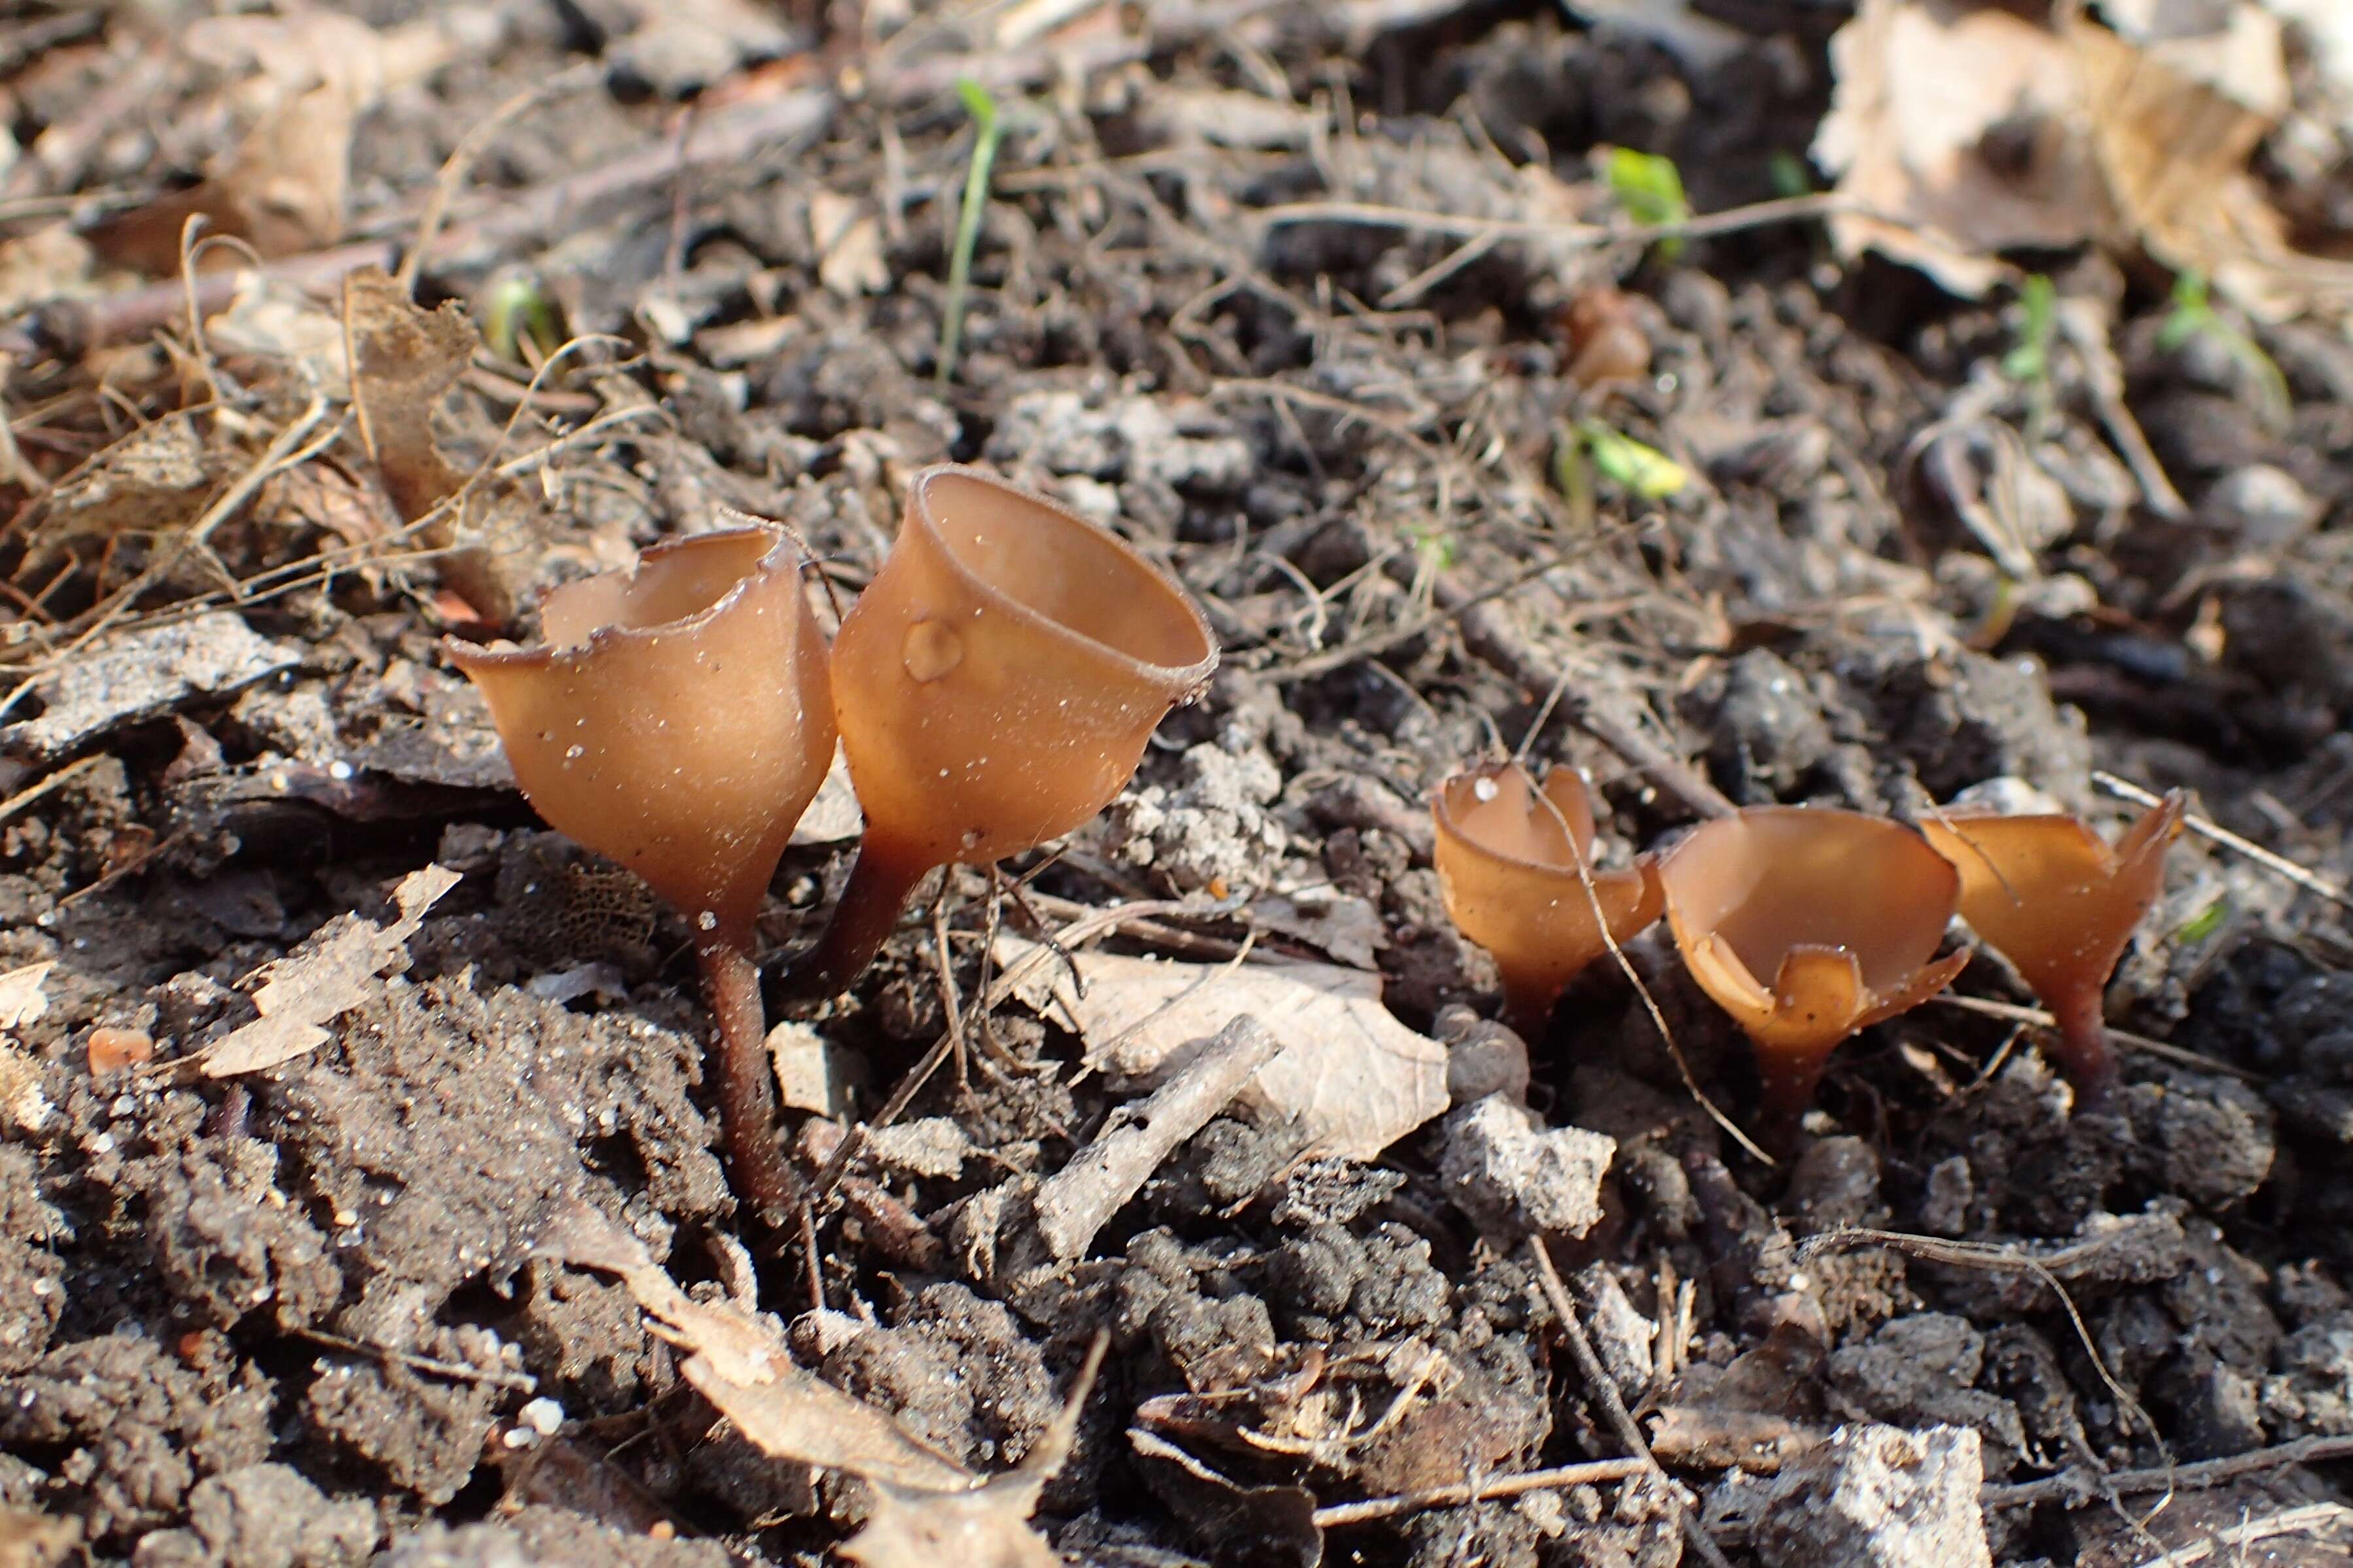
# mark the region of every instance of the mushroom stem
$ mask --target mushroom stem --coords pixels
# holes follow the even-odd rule
[[[911,893],[932,868],[885,853],[870,839],[860,849],[826,929],[814,943],[787,963],[781,977],[784,996],[797,1003],[834,996],[847,989],[891,934]]]
[[[1785,1148],[1792,1143],[1803,1117],[1812,1101],[1837,1042],[1833,1040],[1817,1050],[1802,1051],[1786,1049],[1758,1052],[1760,1113],[1758,1134],[1767,1143]]]
[[[758,973],[747,942],[721,934],[698,946],[698,957],[706,1002],[713,1016],[719,1099],[723,1131],[733,1188],[754,1217],[766,1222],[782,1214],[795,1185],[776,1139],[776,1102],[765,1047],[765,1017]]]
[[[2119,1066],[2107,1035],[2105,1019],[2105,986],[2097,984],[2072,987],[2045,998],[2056,1024],[2056,1049],[2063,1072],[2076,1090],[2078,1110],[2096,1110],[2105,1107],[2119,1079]]]

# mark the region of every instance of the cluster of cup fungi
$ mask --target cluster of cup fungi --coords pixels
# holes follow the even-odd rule
[[[912,889],[937,866],[989,863],[1061,836],[1099,813],[1134,773],[1148,736],[1173,706],[1198,696],[1215,668],[1219,649],[1199,610],[1169,576],[1113,536],[1044,498],[974,469],[941,465],[915,476],[892,552],[828,644],[803,584],[800,553],[782,531],[765,524],[705,532],[647,549],[634,572],[605,574],[555,589],[541,606],[542,642],[529,647],[448,645],[449,657],[481,689],[521,789],[546,822],[636,873],[693,925],[706,1000],[713,1017],[722,1129],[736,1194],[756,1215],[774,1216],[789,1199],[793,1183],[776,1140],[776,1098],[766,1057],[754,922],[783,851],[841,747],[866,823],[858,859],[821,937],[786,963],[782,987],[794,999],[818,999],[844,990],[890,934]]]
[[[784,531],[764,524],[710,531],[649,548],[636,567],[564,585],[543,601],[539,644],[448,645],[448,657],[481,689],[521,789],[549,824],[636,873],[691,923],[715,1035],[718,1094],[732,1181],[754,1215],[775,1215],[793,1190],[776,1138],[754,925],[771,877],[840,744],[866,823],[855,866],[821,936],[785,964],[781,989],[797,1001],[838,994],[866,967],[921,879],[941,865],[987,865],[1062,836],[1099,813],[1131,777],[1159,721],[1207,687],[1219,650],[1202,614],[1172,578],[1112,535],[1047,499],[976,469],[940,465],[914,477],[892,550],[828,643],[803,582],[801,553]],[[2106,1094],[2116,1074],[2102,1016],[2105,980],[2156,894],[2182,804],[2168,799],[2112,847],[2073,816],[1949,812],[1918,828],[1846,810],[1763,805],[1713,820],[1623,870],[1589,863],[1597,823],[1582,777],[1556,767],[1541,782],[1508,763],[1461,772],[1435,791],[1436,859],[1450,911],[1462,932],[1494,954],[1514,1022],[1535,1030],[1577,973],[1664,915],[1693,976],[1755,1042],[1767,1119],[1794,1121],[1839,1042],[1944,990],[1969,955],[1935,956],[1956,912],[2015,965],[2056,1018],[2062,1064],[2087,1104]]]
[[[1914,1007],[1947,988],[1970,959],[1967,948],[1936,957],[1955,914],[2013,965],[2053,1016],[2058,1062],[2088,1109],[2113,1091],[2118,1070],[2104,1017],[2105,983],[2161,888],[2164,853],[2182,825],[2179,795],[2155,805],[2113,846],[2073,816],[1951,808],[1915,826],[1853,811],[1790,805],[1755,806],[1705,822],[1663,852],[1643,855],[1629,868],[1601,871],[1590,863],[1596,826],[1587,785],[1573,769],[1553,768],[1540,783],[1514,763],[1461,772],[1432,794],[1437,866],[1449,910],[1461,931],[1493,954],[1512,1018],[1525,1033],[1541,1026],[1574,975],[1663,915],[1691,976],[1753,1041],[1767,1126],[1785,1131],[1806,1107],[1836,1046],[1859,1030]]]

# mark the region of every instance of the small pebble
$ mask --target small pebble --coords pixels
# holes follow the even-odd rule
[[[153,1058],[154,1043],[151,1036],[141,1030],[101,1026],[90,1031],[87,1042],[89,1067],[93,1075],[103,1077],[126,1068],[143,1065]]]
[[[562,1426],[565,1417],[563,1407],[556,1400],[543,1396],[532,1400],[522,1407],[518,1415],[523,1423],[543,1436],[553,1436]]]

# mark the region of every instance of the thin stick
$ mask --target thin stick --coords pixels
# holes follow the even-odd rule
[[[536,82],[507,99],[470,129],[444,163],[417,224],[417,237],[394,279],[403,293],[413,295],[418,272],[437,237],[448,209],[493,136],[515,118],[540,102],[601,79],[604,68],[600,62],[586,61]]]
[[[1984,1508],[2020,1508],[2054,1501],[2073,1504],[2096,1499],[2175,1490],[2204,1489],[2225,1484],[2246,1475],[2353,1458],[2353,1436],[2309,1436],[2231,1457],[2175,1467],[2129,1470],[2101,1476],[2078,1466],[2033,1481],[1984,1486],[1978,1495]]]
[[[1466,1483],[1418,1492],[1327,1506],[1314,1510],[1313,1521],[1322,1530],[1356,1524],[1429,1509],[1514,1497],[1545,1489],[1558,1489],[1626,1479],[1649,1473],[1651,1467],[1639,1458],[1621,1458],[1556,1467],[1498,1478],[1474,1487]]]
[[[26,806],[90,768],[102,759],[103,753],[90,753],[54,772],[37,783],[0,802],[0,821],[4,821]]]
[[[1485,237],[1570,239],[1598,245],[1620,243],[1646,245],[1662,239],[1709,237],[1767,224],[1859,213],[1853,198],[1832,193],[1816,193],[1757,203],[1716,213],[1655,224],[1589,224],[1548,220],[1485,218],[1365,203],[1321,202],[1290,204],[1264,209],[1255,216],[1271,226],[1325,222],[1407,229],[1465,239]]]
[[[2184,812],[2183,824],[2190,831],[2260,864],[2293,884],[2346,908],[2353,908],[2353,893],[2281,856],[2224,828],[2200,814]],[[2143,806],[2154,807],[2162,805],[2161,798],[2118,776],[2102,770],[2091,774],[2094,783],[2109,793]]]
[[[2252,1083],[2269,1083],[2270,1078],[2258,1071],[2150,1037],[2110,1027],[2105,1031],[2110,1040],[2197,1070],[2232,1076]],[[2055,1016],[2044,1009],[1974,997],[1944,994],[1929,999],[1936,1003],[2004,1021],[2055,1031],[2059,1025]]]
[[[1589,1393],[1618,1437],[1640,1465],[1654,1478],[1674,1507],[1683,1533],[1694,1552],[1715,1568],[1731,1568],[1727,1558],[1686,1501],[1683,1489],[1661,1467],[1619,1393],[1614,1380],[1602,1366],[1541,1237],[1531,1237],[1526,1245],[1544,1292],[1558,1320],[1560,1330]]]

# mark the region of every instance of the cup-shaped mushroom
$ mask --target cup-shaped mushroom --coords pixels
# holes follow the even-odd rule
[[[1960,891],[1958,875],[1917,831],[1890,820],[1842,810],[1770,806],[1747,809],[1705,823],[1666,854],[1659,866],[1670,926],[1694,979],[1739,1024],[1757,1047],[1765,1107],[1771,1121],[1786,1125],[1803,1110],[1834,1047],[1853,1032],[1922,1003],[1948,984],[1968,960],[1967,952],[1935,958]]]
[[[448,657],[482,691],[520,787],[552,826],[633,870],[696,925],[704,990],[716,1021],[722,1117],[736,1190],[752,1208],[772,1215],[787,1197],[791,1178],[774,1140],[774,1104],[753,942],[758,905],[790,835],[828,771],[836,739],[822,636],[804,597],[795,549],[781,530],[761,527],[712,531],[648,549],[633,573],[608,573],[556,589],[543,604],[543,645],[493,649],[448,643]]]
[[[482,690],[521,789],[549,825],[634,871],[703,931],[746,944],[762,895],[795,826],[824,777],[833,752],[834,726],[821,632],[804,598],[795,549],[779,530],[746,527],[710,532],[649,548],[634,573],[609,573],[560,587],[543,603],[543,644],[514,649],[448,645],[449,657]]]
[[[1173,706],[1199,693],[1214,670],[1219,650],[1202,614],[1173,579],[1113,536],[1046,498],[976,469],[941,465],[915,476],[893,549],[836,634],[832,684],[849,771],[867,824],[858,862],[824,938],[786,976],[794,994],[828,995],[845,987],[888,934],[908,893],[928,870],[946,863],[985,864],[1067,833],[1100,812],[1134,773],[1148,736]]]
[[[1538,1026],[1572,978],[1617,942],[1627,941],[1659,917],[1663,900],[1653,863],[1646,858],[1629,869],[1600,871],[1589,864],[1596,826],[1588,788],[1575,769],[1555,767],[1541,784],[1515,763],[1495,763],[1467,770],[1447,780],[1430,797],[1436,829],[1435,862],[1448,911],[1461,932],[1494,956],[1514,1025],[1525,1034]]]
[[[2061,1065],[2086,1106],[2098,1104],[2113,1088],[2118,1072],[2104,1017],[2105,985],[2133,933],[2161,891],[2165,852],[2179,831],[2185,801],[2178,792],[2147,811],[2113,847],[2080,820],[2065,814],[2000,815],[1957,809],[1922,826],[1929,842],[1957,867],[1961,881],[1959,912],[1980,938],[2008,959],[2054,1016]]]

